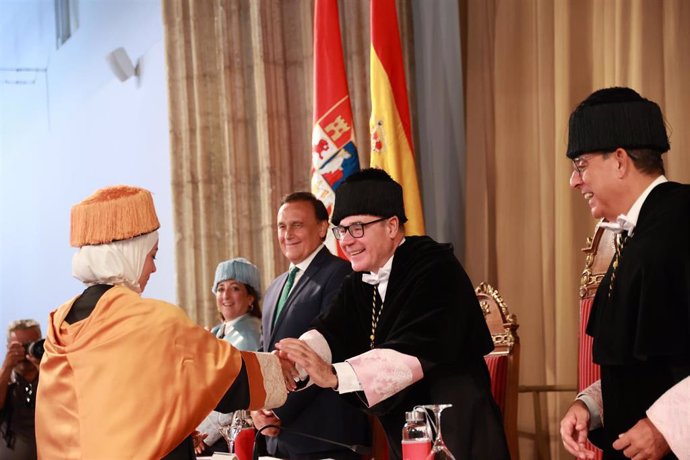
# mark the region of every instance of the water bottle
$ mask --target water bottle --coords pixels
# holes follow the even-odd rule
[[[406,422],[402,431],[402,452],[403,460],[425,460],[431,450],[432,444],[432,439],[431,432],[427,423],[425,413],[417,410],[406,412]]]

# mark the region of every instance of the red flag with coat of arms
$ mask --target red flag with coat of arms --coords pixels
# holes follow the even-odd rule
[[[312,140],[312,176],[311,185],[312,193],[324,203],[330,216],[333,208],[336,190],[346,177],[360,169],[359,162],[354,136],[354,127],[344,63],[339,22],[337,0],[316,0],[314,20],[314,104]],[[329,230],[326,244],[333,253],[345,258]]]

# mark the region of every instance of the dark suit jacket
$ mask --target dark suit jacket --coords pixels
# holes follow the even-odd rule
[[[276,342],[286,337],[298,337],[309,329],[312,322],[317,316],[328,310],[346,275],[351,272],[350,264],[331,254],[325,246],[317,254],[292,290],[274,328],[273,323],[276,305],[287,278],[287,272],[277,277],[268,288],[264,300],[262,344],[264,351],[272,351]],[[286,428],[349,444],[370,445],[370,440],[368,420],[364,413],[347,402],[331,389],[322,389],[313,385],[307,389],[289,394],[286,404],[274,411]],[[280,453],[295,458],[312,453],[331,451],[339,447],[293,434],[283,432],[276,438],[267,438],[268,453],[275,454],[277,448]]]

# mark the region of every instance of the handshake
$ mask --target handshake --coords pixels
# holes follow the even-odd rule
[[[312,383],[324,388],[337,388],[338,378],[331,363],[330,349],[319,354],[304,340],[292,338],[286,338],[276,343],[276,350],[273,352],[279,359],[287,392],[293,392],[305,388]],[[251,412],[252,419],[256,428],[266,436],[271,437],[279,435],[282,420],[271,410],[261,410]]]
[[[275,353],[279,358],[287,390],[291,392],[301,389],[312,383],[320,387],[337,389],[338,385],[338,379],[335,370],[330,361],[330,349],[318,354],[302,339],[286,338],[276,343],[276,349]]]

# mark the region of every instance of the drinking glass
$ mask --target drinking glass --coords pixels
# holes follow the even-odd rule
[[[433,404],[429,405],[421,405],[424,409],[432,411],[434,415],[435,421],[432,423],[436,434],[431,451],[425,460],[455,460],[455,458],[446,446],[443,440],[441,430],[441,412],[447,408],[452,407],[452,404]]]
[[[249,412],[246,410],[238,410],[233,413],[232,420],[229,424],[221,424],[219,430],[226,442],[230,453],[235,453],[236,443],[240,434],[243,430],[252,428],[252,424],[249,422],[250,418]]]

